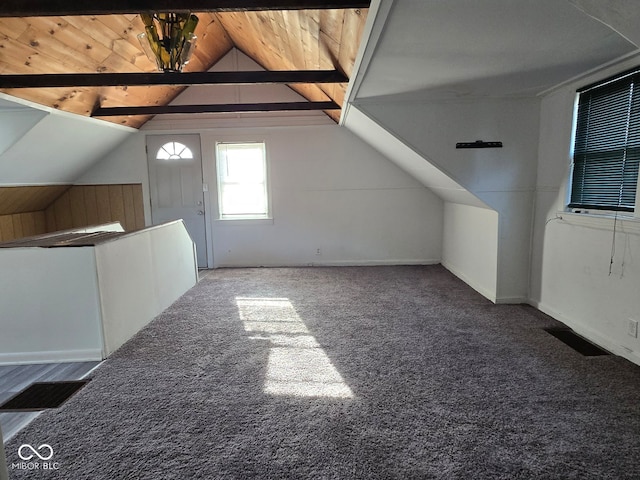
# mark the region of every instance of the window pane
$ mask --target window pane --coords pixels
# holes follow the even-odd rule
[[[156,159],[162,160],[177,159],[193,159],[193,154],[190,149],[186,146],[178,142],[169,142],[162,146],[158,151],[156,155]]]
[[[264,180],[264,173],[262,151],[258,149],[234,149],[227,151],[226,160],[226,165],[224,182],[252,183],[262,183]]]
[[[640,75],[637,71],[634,75],[626,74],[618,78],[609,79],[580,93],[574,149],[574,159],[570,207],[610,210],[634,211],[635,207],[638,173],[640,137]]]
[[[574,170],[574,184],[581,188],[574,188],[572,199],[573,204],[589,205],[589,208],[593,208],[619,205],[620,201],[621,187],[623,180],[623,163],[624,151],[611,151],[607,152],[595,152],[576,159],[576,166]]]
[[[250,143],[248,144],[219,144],[217,148],[218,184],[220,216],[224,218],[234,217],[247,218],[265,218],[268,214],[268,202],[266,182],[266,168],[264,148],[264,143]]]
[[[222,197],[223,210],[222,215],[265,215],[267,212],[263,185],[253,185],[231,184],[224,186]]]

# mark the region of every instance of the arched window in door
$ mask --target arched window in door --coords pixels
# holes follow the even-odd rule
[[[181,143],[177,142],[168,142],[161,147],[158,151],[156,155],[156,159],[160,160],[187,159],[193,159],[193,154],[191,150],[185,145]]]

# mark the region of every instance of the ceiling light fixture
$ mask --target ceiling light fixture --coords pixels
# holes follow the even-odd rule
[[[189,61],[194,49],[197,38],[194,32],[198,22],[197,16],[187,12],[180,13],[144,13],[140,15],[145,26],[145,32],[138,35],[139,40],[144,51],[151,61],[156,63],[159,70],[165,72],[180,72]]]

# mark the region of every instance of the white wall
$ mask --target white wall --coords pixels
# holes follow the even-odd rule
[[[636,57],[624,63],[574,81],[551,92],[543,98],[541,110],[541,129],[536,197],[536,207],[531,266],[531,302],[542,310],[567,324],[583,335],[613,351],[640,364],[640,341],[627,334],[628,318],[640,319],[640,221],[617,221],[614,245],[613,219],[565,213],[572,137],[573,114],[577,88],[635,66],[640,58]],[[615,253],[610,275],[609,268],[613,249]]]
[[[111,354],[197,282],[197,273],[194,246],[181,221],[130,233],[115,240],[100,244],[95,247],[95,262],[97,270],[105,357]]]
[[[441,260],[443,202],[420,183],[349,131],[338,126],[321,111],[210,115],[160,115],[148,122],[139,133],[114,150],[79,179],[78,183],[143,182],[145,207],[149,205],[148,176],[144,134],[196,133],[201,135],[204,181],[210,186],[205,202],[210,266],[377,264],[392,263],[437,263]],[[217,196],[214,152],[216,141],[253,141],[266,140],[273,221],[217,221]],[[280,85],[253,85],[249,86],[205,86],[188,88],[172,103],[183,104],[305,100],[286,86]],[[261,70],[260,66],[234,48],[212,70],[234,71]]]
[[[146,165],[138,161],[139,157],[145,154],[145,140],[143,135],[135,134],[129,137],[123,142],[110,151],[95,165],[78,178],[74,183],[78,185],[107,184],[129,183],[136,182],[142,182],[148,177]]]
[[[440,260],[442,221],[442,202],[419,183],[346,130],[334,125],[269,130],[262,135],[267,144],[273,216],[273,223],[247,225],[235,224],[231,221],[214,222],[214,258],[217,266],[242,265],[372,264],[397,263],[434,263]],[[247,132],[222,135],[214,132],[203,135],[205,150],[211,152],[215,141],[246,138]]]
[[[326,125],[335,123],[321,111],[282,111],[277,112],[228,113],[218,114],[182,114],[160,115],[153,118],[143,126],[141,130],[172,131],[186,129],[201,129],[270,126]],[[303,102],[307,100],[287,86],[279,84],[257,84],[253,85],[208,85],[192,86],[186,89],[172,101],[170,105],[256,103],[263,102]],[[265,71],[261,66],[234,47],[209,70],[213,72],[246,71]]]
[[[200,133],[202,142],[205,182],[210,185],[207,218],[211,225],[209,240],[215,267],[226,266],[337,264],[436,263],[440,261],[442,240],[442,201],[421,184],[347,130],[335,125],[311,125],[313,126],[244,128],[199,130],[185,129],[178,133]],[[261,139],[266,140],[273,221],[239,222],[216,220],[217,198],[214,153],[216,141],[241,141]],[[146,172],[146,156],[139,146],[141,140],[127,142],[82,178],[88,181],[98,178],[116,178],[120,181],[137,178],[137,172]],[[139,166],[132,170],[129,162],[137,162]]]
[[[343,120],[345,127],[392,161],[405,171],[422,183],[445,202],[464,204],[486,208],[491,208],[467,189],[462,186],[445,173],[428,158],[423,153],[419,153],[381,125],[363,111],[351,104]]]
[[[96,267],[93,248],[14,248],[0,249],[0,305],[0,363],[35,363],[40,362],[97,360],[102,358],[102,340],[99,313],[96,307],[99,302],[97,290]]]
[[[449,270],[464,281],[481,294],[495,302],[497,290],[498,252],[498,214],[493,210],[446,202],[444,209],[444,226],[442,264]]]
[[[500,98],[462,99],[447,101],[409,101],[387,97],[380,99],[368,99],[357,106],[402,142],[491,208],[499,213],[496,302],[522,302],[528,299],[530,241],[535,185],[539,127],[539,100],[534,98]],[[456,142],[479,141],[503,141],[503,149],[455,149]],[[475,250],[474,239],[470,237],[466,239],[469,254]],[[470,202],[455,201],[461,204]]]
[[[114,184],[141,183],[143,191],[145,220],[146,225],[151,224],[151,218],[148,175],[146,160],[146,147],[144,134],[136,133],[127,137],[125,141],[118,145],[104,156],[94,165],[83,173],[73,184],[80,185],[93,185]],[[143,157],[145,161],[141,161]]]

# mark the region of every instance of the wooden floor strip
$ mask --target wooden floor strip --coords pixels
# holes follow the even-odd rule
[[[92,362],[55,363],[45,364],[19,365],[0,366],[0,404],[26,388],[34,382],[61,381],[66,380],[79,380],[83,378],[101,362]],[[3,439],[5,443],[32,420],[41,412],[7,412],[0,414],[0,424],[3,434]]]

